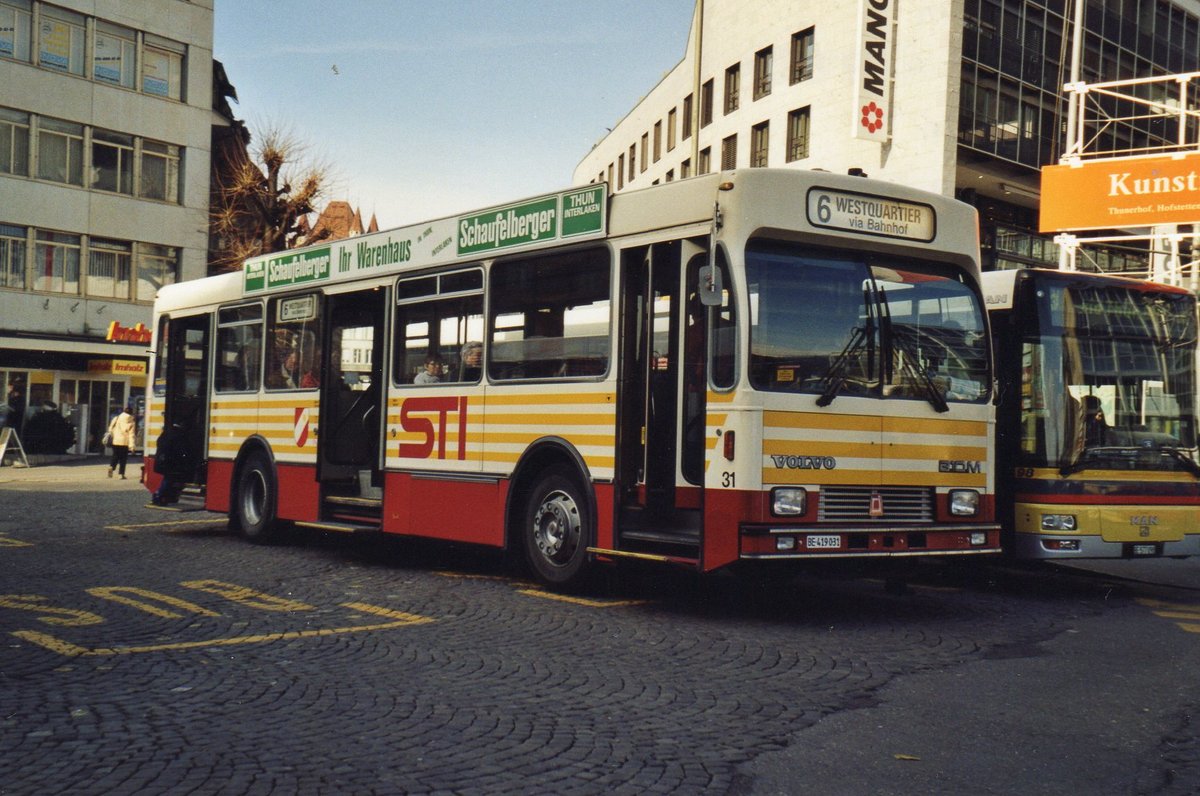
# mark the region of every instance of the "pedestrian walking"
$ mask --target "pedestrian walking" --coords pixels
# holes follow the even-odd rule
[[[134,406],[130,404],[111,420],[108,429],[112,451],[112,455],[107,474],[109,478],[113,478],[114,470],[118,472],[120,479],[126,480],[126,466],[129,450],[134,441],[136,430],[136,422],[134,416]]]

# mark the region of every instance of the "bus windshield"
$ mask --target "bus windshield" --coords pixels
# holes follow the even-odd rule
[[[746,263],[751,315],[750,377],[755,389],[819,394],[818,405],[826,406],[838,396],[866,396],[927,401],[939,411],[945,411],[949,403],[986,401],[990,386],[988,346],[982,309],[976,293],[942,266],[918,261],[875,261],[869,258],[817,252],[796,246],[758,242],[748,247]]]
[[[1194,297],[1122,286],[1027,280],[1018,328],[1022,329],[1021,458],[1026,465],[1060,467],[1065,474],[1086,468],[1196,471],[1194,457],[1183,451],[1196,447],[1196,313]]]

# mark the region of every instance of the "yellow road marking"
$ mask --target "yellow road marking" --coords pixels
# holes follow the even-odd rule
[[[217,524],[224,524],[228,522],[228,518],[223,517],[210,519],[178,520],[173,520],[161,522],[105,526],[104,530],[111,530],[128,533],[143,529],[171,526],[188,525]]]
[[[342,607],[395,620],[382,623],[273,633],[153,645],[88,648],[79,646],[37,631],[14,631],[12,635],[68,657],[107,656],[182,650],[265,643],[284,640],[291,640],[385,630],[434,622],[433,618],[362,603],[342,603]]]
[[[533,589],[517,589],[518,593],[529,596],[569,603],[594,608],[607,608],[642,605],[649,601],[643,600],[602,600],[578,597]]]
[[[0,535],[0,547],[29,547],[34,545],[32,543],[19,540],[4,535]]]
[[[1169,602],[1148,598],[1138,598],[1137,602],[1141,605],[1150,609],[1154,614],[1163,618],[1181,620],[1200,620],[1200,605],[1195,605]],[[1200,633],[1200,624],[1187,621],[1176,622],[1177,626],[1186,632],[1195,633]]]

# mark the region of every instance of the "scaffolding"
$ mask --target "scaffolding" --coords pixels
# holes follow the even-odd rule
[[[1067,103],[1066,143],[1059,164],[1070,165],[1096,160],[1128,160],[1150,157],[1177,156],[1200,153],[1200,72],[1088,83],[1081,78],[1084,0],[1075,0],[1071,60],[1071,80],[1064,87]],[[1054,239],[1060,248],[1060,267],[1064,270],[1102,270],[1087,245],[1141,244],[1147,248],[1149,267],[1145,273],[1128,274],[1187,288],[1200,293],[1200,217],[1194,222],[1130,228],[1114,235],[1082,237],[1072,233],[1059,233]],[[1129,141],[1127,146],[1115,146],[1120,137],[1112,132],[1119,126],[1161,130],[1163,134],[1141,142]]]

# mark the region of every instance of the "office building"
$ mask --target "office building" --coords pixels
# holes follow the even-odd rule
[[[76,420],[81,447],[94,450],[110,415],[126,402],[144,396],[153,298],[161,285],[206,275],[211,137],[215,120],[213,108],[213,0],[0,0],[0,259],[0,387],[22,384],[31,410],[52,403]]]
[[[962,198],[980,209],[985,269],[1058,264],[1059,252],[1051,236],[1038,234],[1039,167],[1056,163],[1061,150],[1066,103],[1061,87],[1070,79],[1073,3],[1066,0],[948,0],[944,2],[869,0],[845,3],[814,3],[801,0],[698,0],[684,57],[577,165],[575,183],[605,181],[618,192],[717,170],[765,166],[862,172],[868,175]],[[1200,3],[1195,0],[1079,0],[1086,3],[1081,80],[1092,82],[1200,71]],[[1177,139],[1178,127],[1169,117],[1131,118],[1122,104],[1113,100],[1111,119],[1087,130],[1091,147],[1117,153]],[[1096,267],[1108,271],[1146,271],[1146,250],[1108,245],[1095,256]],[[1197,141],[1194,120],[1187,135]]]

